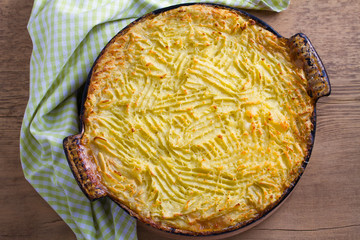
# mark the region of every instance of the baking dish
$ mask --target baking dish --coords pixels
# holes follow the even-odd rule
[[[92,69],[85,87],[80,117],[82,129],[80,134],[67,137],[64,141],[64,147],[70,166],[79,185],[88,198],[92,200],[102,197],[108,196],[111,198],[132,215],[140,219],[139,215],[127,206],[121,203],[107,192],[100,181],[101,175],[97,173],[96,166],[92,161],[85,156],[83,147],[80,143],[84,129],[84,106],[86,99],[93,69]],[[304,34],[297,34],[288,39],[288,41],[293,57],[297,59],[296,64],[303,68],[308,82],[308,93],[315,103],[319,97],[330,95],[330,84],[324,67],[321,61],[309,40]],[[254,226],[266,217],[283,202],[293,189],[297,182],[300,178],[309,160],[314,140],[315,134],[316,114],[314,109],[311,121],[314,127],[312,129],[308,153],[303,162],[299,173],[296,179],[291,184],[277,201],[270,205],[259,215],[249,221],[245,221],[218,232],[204,234],[206,238],[217,238],[230,236]],[[261,26],[265,29],[275,34],[278,38],[282,38],[280,35],[264,22],[240,10],[216,4],[197,4],[200,5],[209,6],[220,9],[230,9],[242,16],[245,16]],[[137,20],[121,31],[117,36],[124,34],[133,26],[151,16],[157,15],[183,6],[189,6],[194,4],[182,4],[155,11]],[[175,236],[192,235],[185,232],[178,231],[174,228],[162,229],[164,234],[169,234],[173,237]],[[154,223],[146,222],[156,228],[160,228]],[[114,37],[107,46],[111,45],[116,37]],[[99,57],[101,57],[107,47],[105,47]],[[93,64],[96,66],[98,60]]]

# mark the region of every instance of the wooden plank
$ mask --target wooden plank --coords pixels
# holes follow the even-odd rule
[[[27,104],[29,83],[29,71],[0,71],[4,78],[1,83],[0,108],[0,117],[17,117],[21,119],[23,116],[25,108]]]

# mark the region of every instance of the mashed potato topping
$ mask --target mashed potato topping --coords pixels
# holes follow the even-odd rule
[[[102,183],[112,197],[136,213],[143,220],[164,228],[168,227],[196,233],[216,232],[257,217],[276,202],[297,177],[307,153],[312,129],[311,117],[314,109],[314,103],[307,93],[307,82],[303,70],[293,64],[286,38],[279,38],[250,19],[230,10],[204,5],[194,5],[182,7],[149,17],[131,26],[128,30],[114,38],[104,51],[93,70],[85,106],[84,118],[85,128],[81,142],[97,166]]]

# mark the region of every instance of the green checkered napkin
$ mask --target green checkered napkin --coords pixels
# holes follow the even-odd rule
[[[84,84],[91,66],[101,50],[112,37],[133,20],[153,10],[175,4],[195,1],[167,0],[60,0],[35,0],[28,26],[33,45],[30,68],[30,96],[22,125],[20,145],[22,166],[26,178],[39,193],[73,230],[78,239],[136,239],[136,221],[113,202],[106,198],[91,202],[87,199],[78,186],[68,165],[62,146],[62,142],[65,137],[79,132],[78,125],[78,112],[76,100],[77,90]],[[291,0],[242,0],[234,1],[218,0],[213,2],[242,8],[271,10],[279,12],[286,8]]]

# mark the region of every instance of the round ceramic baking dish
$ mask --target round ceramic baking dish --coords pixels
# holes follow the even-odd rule
[[[83,120],[84,106],[93,68],[91,70],[83,91],[80,115],[80,123],[81,129],[79,134],[68,137],[64,139],[64,149],[71,169],[80,187],[86,196],[92,201],[106,196],[111,198],[121,207],[131,215],[138,219],[142,219],[136,213],[124,205],[114,199],[102,188],[93,163],[87,159],[82,157],[82,150],[80,144],[80,140],[83,134],[84,124]],[[297,64],[300,64],[304,70],[308,83],[308,95],[313,98],[315,103],[321,97],[329,95],[331,91],[330,83],[325,69],[319,57],[309,39],[303,33],[298,33],[288,39],[288,43],[292,53],[297,58]],[[152,231],[156,231],[161,236],[178,239],[220,239],[233,236],[249,229],[255,226],[271,215],[288,197],[301,177],[309,161],[314,142],[316,125],[316,111],[314,105],[314,110],[312,118],[313,129],[311,133],[311,143],[309,146],[308,153],[303,161],[301,171],[297,177],[277,201],[266,209],[256,218],[230,227],[222,232],[211,234],[197,236],[180,233],[174,229],[160,229],[154,224],[145,223],[139,220],[139,224],[143,225]],[[196,4],[208,5],[216,8],[229,9],[254,21],[265,29],[273,33],[279,38],[284,38],[267,24],[256,17],[251,15],[244,11],[235,8],[217,4],[201,3],[184,4],[176,5],[154,11],[136,20],[119,32],[116,36],[126,33],[130,27],[145,19],[150,15],[157,15],[170,10],[185,6]],[[113,42],[114,37],[104,49]],[[100,54],[98,58],[103,54],[104,50]],[[95,66],[98,60],[96,60],[93,66]]]

